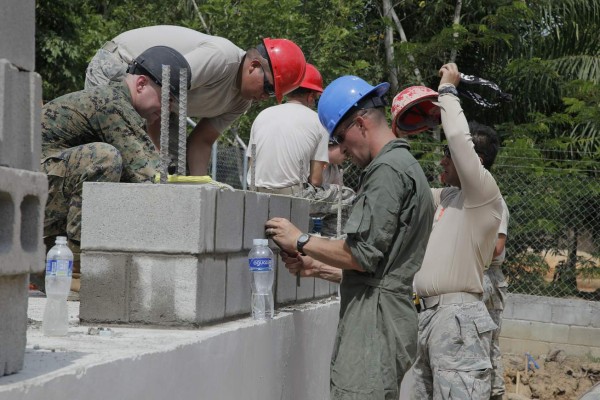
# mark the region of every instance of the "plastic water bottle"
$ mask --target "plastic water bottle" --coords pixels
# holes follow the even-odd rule
[[[252,293],[251,298],[252,317],[256,320],[273,319],[274,311],[274,300],[272,288],[273,288],[274,277],[273,260],[274,256],[272,251],[268,246],[268,239],[253,239],[253,247],[249,253],[249,266],[251,274],[251,289]]]
[[[47,300],[43,318],[42,327],[43,334],[47,336],[65,336],[68,332],[68,320],[67,299],[70,289],[73,265],[73,254],[67,245],[67,238],[63,236],[58,236],[53,247],[49,251],[47,255],[46,265],[45,284],[46,294]]]

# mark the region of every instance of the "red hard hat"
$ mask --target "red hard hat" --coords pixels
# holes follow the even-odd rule
[[[392,107],[392,131],[396,136],[417,134],[424,131],[432,128],[440,124],[441,115],[438,105],[433,102],[437,100],[438,93],[431,89],[424,86],[412,86],[403,90],[394,97]]]
[[[323,83],[321,75],[315,66],[311,64],[307,63],[306,66],[306,71],[303,79],[299,87],[312,90],[322,93],[323,91]]]
[[[274,80],[275,94],[278,102],[281,103],[284,95],[298,88],[305,74],[306,64],[305,58],[301,49],[292,41],[285,39],[277,39],[265,38],[263,42],[269,57]]]

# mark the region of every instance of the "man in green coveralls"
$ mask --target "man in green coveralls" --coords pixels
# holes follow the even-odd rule
[[[374,87],[356,76],[343,76],[331,83],[322,94],[318,108],[319,118],[333,139],[340,143],[341,149],[357,165],[364,168],[361,177],[361,185],[344,230],[346,240],[331,240],[306,235],[284,218],[273,218],[266,223],[266,232],[283,250],[282,256],[291,273],[299,272],[304,276],[324,276],[334,267],[342,270],[340,317],[331,363],[330,399],[361,400],[398,400],[401,380],[415,358],[417,342],[417,314],[412,301],[412,281],[422,262],[433,219],[433,200],[427,180],[419,164],[409,151],[409,145],[405,140],[396,138],[389,127],[385,116],[383,96],[389,88],[388,82]]]
[[[151,182],[158,171],[160,160],[158,149],[160,140],[159,136],[151,137],[146,133],[145,121],[153,121],[161,117],[161,96],[162,64],[171,65],[170,86],[171,100],[175,100],[179,93],[179,72],[182,67],[188,70],[188,88],[191,74],[189,65],[180,53],[170,47],[156,46],[145,51],[130,64],[126,78],[122,81],[68,94],[53,100],[44,105],[42,111],[42,140],[41,171],[48,175],[49,192],[45,210],[44,235],[51,244],[55,235],[67,236],[70,246],[75,250],[73,290],[78,291],[78,250],[81,233],[82,186],[84,181],[107,182]],[[43,290],[43,279],[33,279],[36,284]]]

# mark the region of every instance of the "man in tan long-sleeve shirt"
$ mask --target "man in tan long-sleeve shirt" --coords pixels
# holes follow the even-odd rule
[[[437,207],[432,230],[420,271],[415,276],[414,285],[417,293],[423,300],[424,309],[419,315],[419,341],[414,370],[415,380],[414,399],[489,399],[491,365],[489,355],[491,335],[496,326],[490,317],[482,300],[483,267],[491,261],[502,213],[500,190],[489,170],[498,151],[498,141],[492,129],[471,133],[455,90],[460,78],[456,64],[446,64],[440,70],[439,102],[443,127],[448,143],[441,165],[444,169],[443,180],[452,187],[432,190]]]

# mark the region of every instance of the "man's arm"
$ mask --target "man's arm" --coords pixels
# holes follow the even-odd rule
[[[494,250],[493,257],[494,258],[495,258],[501,254],[504,250],[506,242],[506,238],[507,238],[506,234],[499,233],[498,236]]]
[[[202,119],[196,126],[191,133],[188,141],[187,150],[187,160],[190,173],[191,176],[203,176],[208,174],[208,164],[211,154],[211,147],[220,135],[219,131],[213,127],[209,120]]]
[[[309,183],[314,186],[321,186],[323,183],[323,170],[327,164],[326,162],[311,160],[310,165],[310,174],[308,180]]]
[[[354,257],[349,247],[344,240],[334,240],[313,236],[303,248],[304,253],[314,259],[328,265],[341,269],[347,269],[361,271],[365,271]],[[267,237],[268,236],[273,239],[280,248],[285,252],[289,254],[297,254],[297,240],[302,233],[298,228],[285,218],[273,218],[265,223]]]
[[[281,255],[287,269],[293,275],[297,275],[298,273],[303,277],[314,277],[326,280],[335,283],[340,283],[342,279],[342,270],[338,268],[325,264],[316,260],[311,257],[307,256],[296,255],[295,257],[288,256],[284,251]]]

